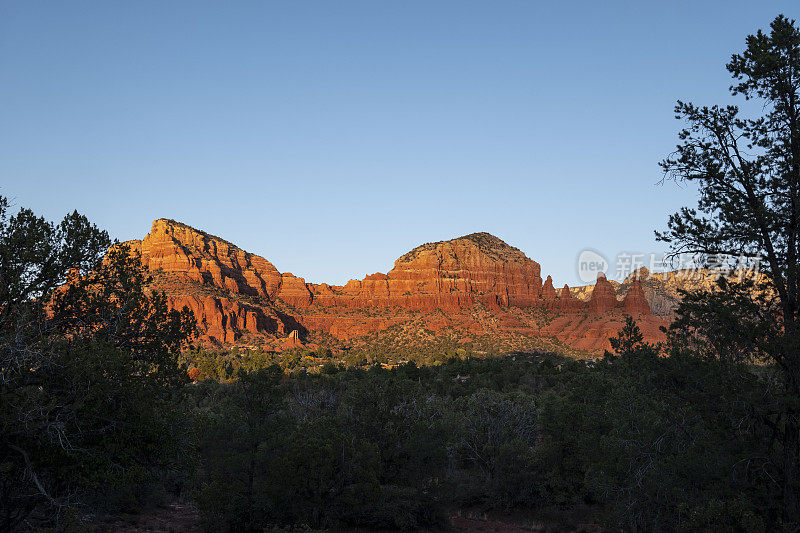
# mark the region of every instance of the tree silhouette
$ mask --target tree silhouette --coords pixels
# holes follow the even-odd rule
[[[722,357],[750,358],[768,363],[778,370],[782,387],[779,408],[772,414],[776,437],[782,445],[782,485],[785,519],[796,524],[800,518],[798,498],[800,443],[800,300],[800,145],[800,32],[794,21],[780,15],[771,22],[769,34],[761,31],[747,37],[744,53],[734,54],[726,67],[734,79],[730,92],[761,104],[762,115],[746,119],[737,106],[700,106],[679,101],[675,109],[677,117],[689,123],[679,134],[680,143],[673,154],[661,162],[666,178],[694,183],[700,188],[697,208],[685,208],[670,217],[667,230],[656,237],[671,244],[673,254],[687,252],[706,255],[759,256],[763,277],[736,282],[722,282],[713,293],[691,295],[678,310],[679,319],[672,329],[694,336],[697,345]]]

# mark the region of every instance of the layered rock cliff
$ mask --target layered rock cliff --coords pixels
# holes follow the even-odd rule
[[[350,280],[345,286],[307,285],[312,294],[311,303],[332,307],[363,308],[400,308],[408,310],[428,312],[436,310],[457,311],[479,303],[495,308],[513,306],[533,306],[539,302],[542,285],[539,265],[521,252],[488,233],[476,233],[452,240],[425,244],[401,256],[387,274],[377,273],[367,276],[362,280]]]
[[[176,308],[189,307],[197,317],[202,341],[214,344],[257,344],[276,347],[288,345],[284,339],[293,331],[299,332],[289,345],[296,345],[309,332],[322,332],[339,339],[351,339],[419,319],[429,328],[449,328],[471,335],[498,334],[503,331],[526,335],[550,335],[594,351],[607,344],[608,327],[600,325],[584,332],[581,342],[574,340],[574,324],[591,315],[597,317],[613,316],[615,325],[623,312],[649,315],[650,310],[641,284],[634,284],[624,301],[618,301],[614,288],[603,276],[596,285],[587,304],[574,296],[566,285],[557,295],[550,275],[543,284],[539,265],[520,251],[488,233],[476,233],[446,241],[423,244],[400,257],[388,273],[376,273],[340,286],[308,283],[302,278],[278,271],[267,259],[247,252],[225,240],[172,220],[154,220],[150,233],[141,240],[127,242],[153,274],[156,286],[168,293],[170,305]],[[539,322],[538,309],[560,316],[558,326]]]
[[[282,275],[270,262],[263,258],[246,252],[224,240],[175,221],[166,219],[160,219],[153,222],[150,233],[141,241],[130,241],[130,245],[141,253],[142,262],[152,271],[160,270],[164,272],[177,273],[188,280],[203,284],[211,284],[234,293],[273,298],[277,294],[283,283]]]
[[[177,309],[188,307],[195,315],[202,340],[217,344],[232,344],[251,336],[279,336],[296,327],[296,321],[273,306],[271,300],[280,294],[286,279],[267,259],[245,252],[227,241],[173,220],[160,219],[153,222],[150,233],[143,239],[124,243],[140,254],[141,260],[153,275],[156,288],[166,291],[170,306]]]

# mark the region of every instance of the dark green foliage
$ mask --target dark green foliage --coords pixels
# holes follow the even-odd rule
[[[200,381],[208,379],[225,382],[237,379],[239,371],[252,372],[268,368],[273,365],[279,365],[284,359],[282,355],[274,352],[256,351],[243,351],[233,350],[225,352],[219,351],[191,350],[183,353],[181,359],[187,364],[197,369],[195,378]]]
[[[106,507],[129,509],[141,503],[149,489],[143,488],[184,463],[190,444],[185,418],[171,401],[171,392],[185,380],[177,361],[177,354],[193,327],[193,319],[186,313],[167,312],[164,295],[144,293],[145,279],[138,262],[121,246],[104,263],[100,261],[109,244],[108,236],[75,212],[59,225],[51,224],[23,209],[16,216],[7,217],[5,199],[0,198],[0,530],[58,523],[75,512]],[[71,286],[58,289],[72,268]]]
[[[548,355],[519,355],[487,360],[453,360],[436,367],[401,366],[394,369],[339,369],[332,374],[284,376],[277,367],[268,373],[242,374],[239,382],[220,384],[207,382],[191,390],[201,437],[201,463],[197,500],[209,529],[254,530],[268,526],[412,528],[442,524],[448,511],[456,508],[511,509],[575,508],[589,504],[599,522],[628,530],[703,530],[762,531],[780,527],[780,491],[776,481],[781,456],[758,409],[770,408],[771,370],[704,356],[673,342],[669,358],[642,341],[637,325],[630,319],[613,343],[618,349],[593,365]],[[259,398],[270,398],[264,403],[248,404],[252,383],[259,383]]]
[[[681,141],[675,153],[661,163],[667,177],[692,182],[701,192],[696,210],[685,208],[670,217],[667,231],[656,235],[671,244],[674,253],[687,252],[708,256],[718,254],[759,256],[762,276],[743,283],[723,281],[714,291],[689,295],[678,311],[679,319],[672,329],[675,337],[703,352],[733,362],[743,359],[771,364],[777,372],[771,408],[762,410],[763,420],[781,448],[782,458],[776,475],[783,494],[783,521],[796,527],[800,522],[800,30],[794,21],[780,15],[774,19],[767,34],[761,31],[747,37],[744,53],[734,54],[726,67],[734,79],[730,92],[756,102],[760,115],[750,118],[744,117],[737,106],[707,107],[678,101],[675,114],[689,124],[679,135]]]
[[[538,493],[538,478],[534,465],[534,450],[539,432],[536,407],[533,398],[523,393],[501,393],[487,389],[480,389],[473,394],[458,398],[446,406],[446,425],[451,433],[447,441],[447,447],[449,464],[448,477],[459,486],[460,500],[456,503],[467,504],[479,503],[495,508],[529,505],[534,502]]]
[[[142,382],[157,386],[182,384],[185,380],[185,372],[177,363],[177,355],[196,331],[195,320],[187,308],[180,312],[168,309],[165,293],[145,290],[146,285],[150,280],[142,269],[140,260],[126,245],[117,245],[109,252],[98,267],[56,292],[51,301],[49,321],[61,336],[70,338],[70,345],[81,343],[105,344],[125,353],[130,365],[129,373],[138,376]]]
[[[16,215],[8,216],[8,203],[6,198],[0,196],[0,296],[0,304],[3,312],[0,316],[3,325],[8,327],[15,314],[34,305],[37,300],[65,282],[68,270],[74,268],[84,273],[95,267],[110,243],[107,233],[90,224],[85,217],[75,212],[67,216],[57,225],[35,215],[31,210],[21,208]]]
[[[752,406],[761,403],[766,388],[748,367],[741,365],[729,366],[725,362],[675,350],[667,357],[661,357],[645,344],[633,344],[618,352],[618,357],[608,354],[594,371],[571,374],[557,390],[543,396],[542,419],[544,438],[538,453],[543,468],[549,469],[543,489],[555,501],[592,501],[601,503],[608,509],[608,521],[630,530],[662,531],[699,529],[757,531],[774,522],[777,503],[774,481],[776,457],[765,427],[753,413]],[[617,341],[623,345],[639,331],[630,323]]]
[[[209,529],[254,530],[270,525],[348,526],[409,529],[446,523],[446,509],[455,505],[479,504],[497,508],[532,503],[536,490],[533,462],[537,431],[535,402],[519,383],[521,370],[536,363],[526,356],[519,361],[461,361],[436,367],[418,367],[412,363],[393,369],[342,369],[323,375],[298,375],[286,380],[276,366],[268,378],[263,372],[243,374],[238,382],[227,384],[205,383],[190,392],[197,407],[201,456],[198,501]],[[248,391],[258,382],[262,397],[272,399],[266,404],[248,405]],[[455,378],[465,369],[472,375],[465,382]],[[514,393],[486,388],[513,389]]]

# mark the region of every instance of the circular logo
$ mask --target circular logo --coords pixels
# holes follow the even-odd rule
[[[577,270],[579,279],[586,284],[595,282],[599,273],[607,271],[609,264],[605,257],[598,252],[590,249],[587,249],[580,252],[577,259]]]

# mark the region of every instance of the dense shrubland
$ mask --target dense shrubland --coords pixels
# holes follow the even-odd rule
[[[458,354],[431,367],[407,363],[391,369],[328,363],[319,372],[285,371],[271,355],[214,354],[181,351],[193,333],[191,315],[167,310],[164,295],[146,290],[147,275],[125,247],[118,247],[101,262],[107,238],[77,214],[54,226],[24,210],[10,218],[3,210],[0,256],[5,284],[3,294],[0,435],[0,517],[3,530],[78,527],[99,516],[140,510],[158,502],[176,498],[195,502],[204,527],[212,531],[257,531],[269,527],[351,527],[405,529],[441,526],[455,509],[503,510],[590,509],[598,523],[634,530],[721,529],[756,531],[787,527],[797,520],[786,510],[782,405],[791,397],[778,367],[764,358],[758,365],[744,357],[718,357],[703,328],[720,322],[690,321],[700,304],[691,296],[665,347],[645,345],[632,319],[614,342],[615,352],[595,362],[576,361],[549,354],[520,354],[483,360]],[[98,241],[95,251],[75,258],[76,234]],[[186,362],[207,374],[191,385]],[[301,353],[280,354],[291,364]],[[62,266],[47,275],[46,267],[57,262]]]
[[[209,381],[187,391],[199,432],[198,504],[209,529],[254,530],[268,525],[349,526],[409,528],[443,524],[452,508],[535,509],[591,505],[599,522],[631,529],[659,530],[720,528],[756,531],[775,527],[780,519],[778,449],[757,412],[769,401],[770,370],[699,357],[676,347],[670,358],[658,357],[654,348],[637,342],[633,322],[622,334],[634,340],[617,355],[609,355],[594,366],[549,355],[519,355],[498,359],[453,360],[438,366],[420,368],[411,363],[389,371],[381,368],[341,370],[329,375],[307,374],[286,379],[278,366],[242,375],[236,382],[222,384]]]

